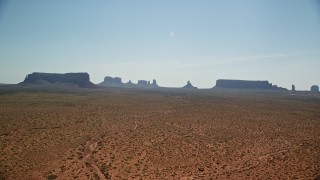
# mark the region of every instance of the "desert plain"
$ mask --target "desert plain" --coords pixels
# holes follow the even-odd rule
[[[31,179],[35,180],[50,179],[315,179],[320,178],[320,94],[285,92],[218,90],[188,90],[166,89],[153,90],[108,88],[104,89],[63,89],[17,88],[0,87],[0,179]]]

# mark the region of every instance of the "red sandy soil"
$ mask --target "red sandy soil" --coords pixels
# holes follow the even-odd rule
[[[289,93],[267,93],[199,91],[170,92],[134,91],[113,89],[109,90],[101,90],[62,92],[24,92],[0,95],[0,179],[148,179],[310,179],[320,178],[320,97],[316,95],[293,95]]]

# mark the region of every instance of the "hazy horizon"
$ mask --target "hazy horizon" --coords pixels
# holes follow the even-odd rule
[[[20,83],[28,73],[37,72],[59,73],[76,72],[89,72],[92,83],[101,83],[105,76],[121,77],[123,82],[156,79],[159,86],[172,87],[183,87],[189,79],[193,85],[199,88],[210,88],[214,86],[217,79],[266,80],[276,85],[290,89],[293,83],[297,90],[309,90],[312,85],[320,85],[320,30],[320,2],[315,0],[290,0],[278,1],[274,0],[222,1],[203,0],[199,1],[187,0],[171,0],[153,1],[143,0],[131,1],[127,0],[119,1],[50,1],[34,0],[26,1],[12,0],[10,1],[0,1],[0,83]]]

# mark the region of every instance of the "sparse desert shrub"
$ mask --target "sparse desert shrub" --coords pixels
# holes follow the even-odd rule
[[[50,180],[51,180],[55,179],[59,176],[52,174],[48,176],[47,179]]]

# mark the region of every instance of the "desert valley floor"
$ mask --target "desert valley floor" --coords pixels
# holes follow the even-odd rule
[[[52,90],[44,89],[8,90],[1,88],[0,96],[0,179],[165,179],[311,179],[320,178],[320,96],[316,94],[281,92],[276,93],[268,92],[226,91],[202,90],[193,91],[163,90],[130,90],[113,88],[105,89],[86,89]]]

